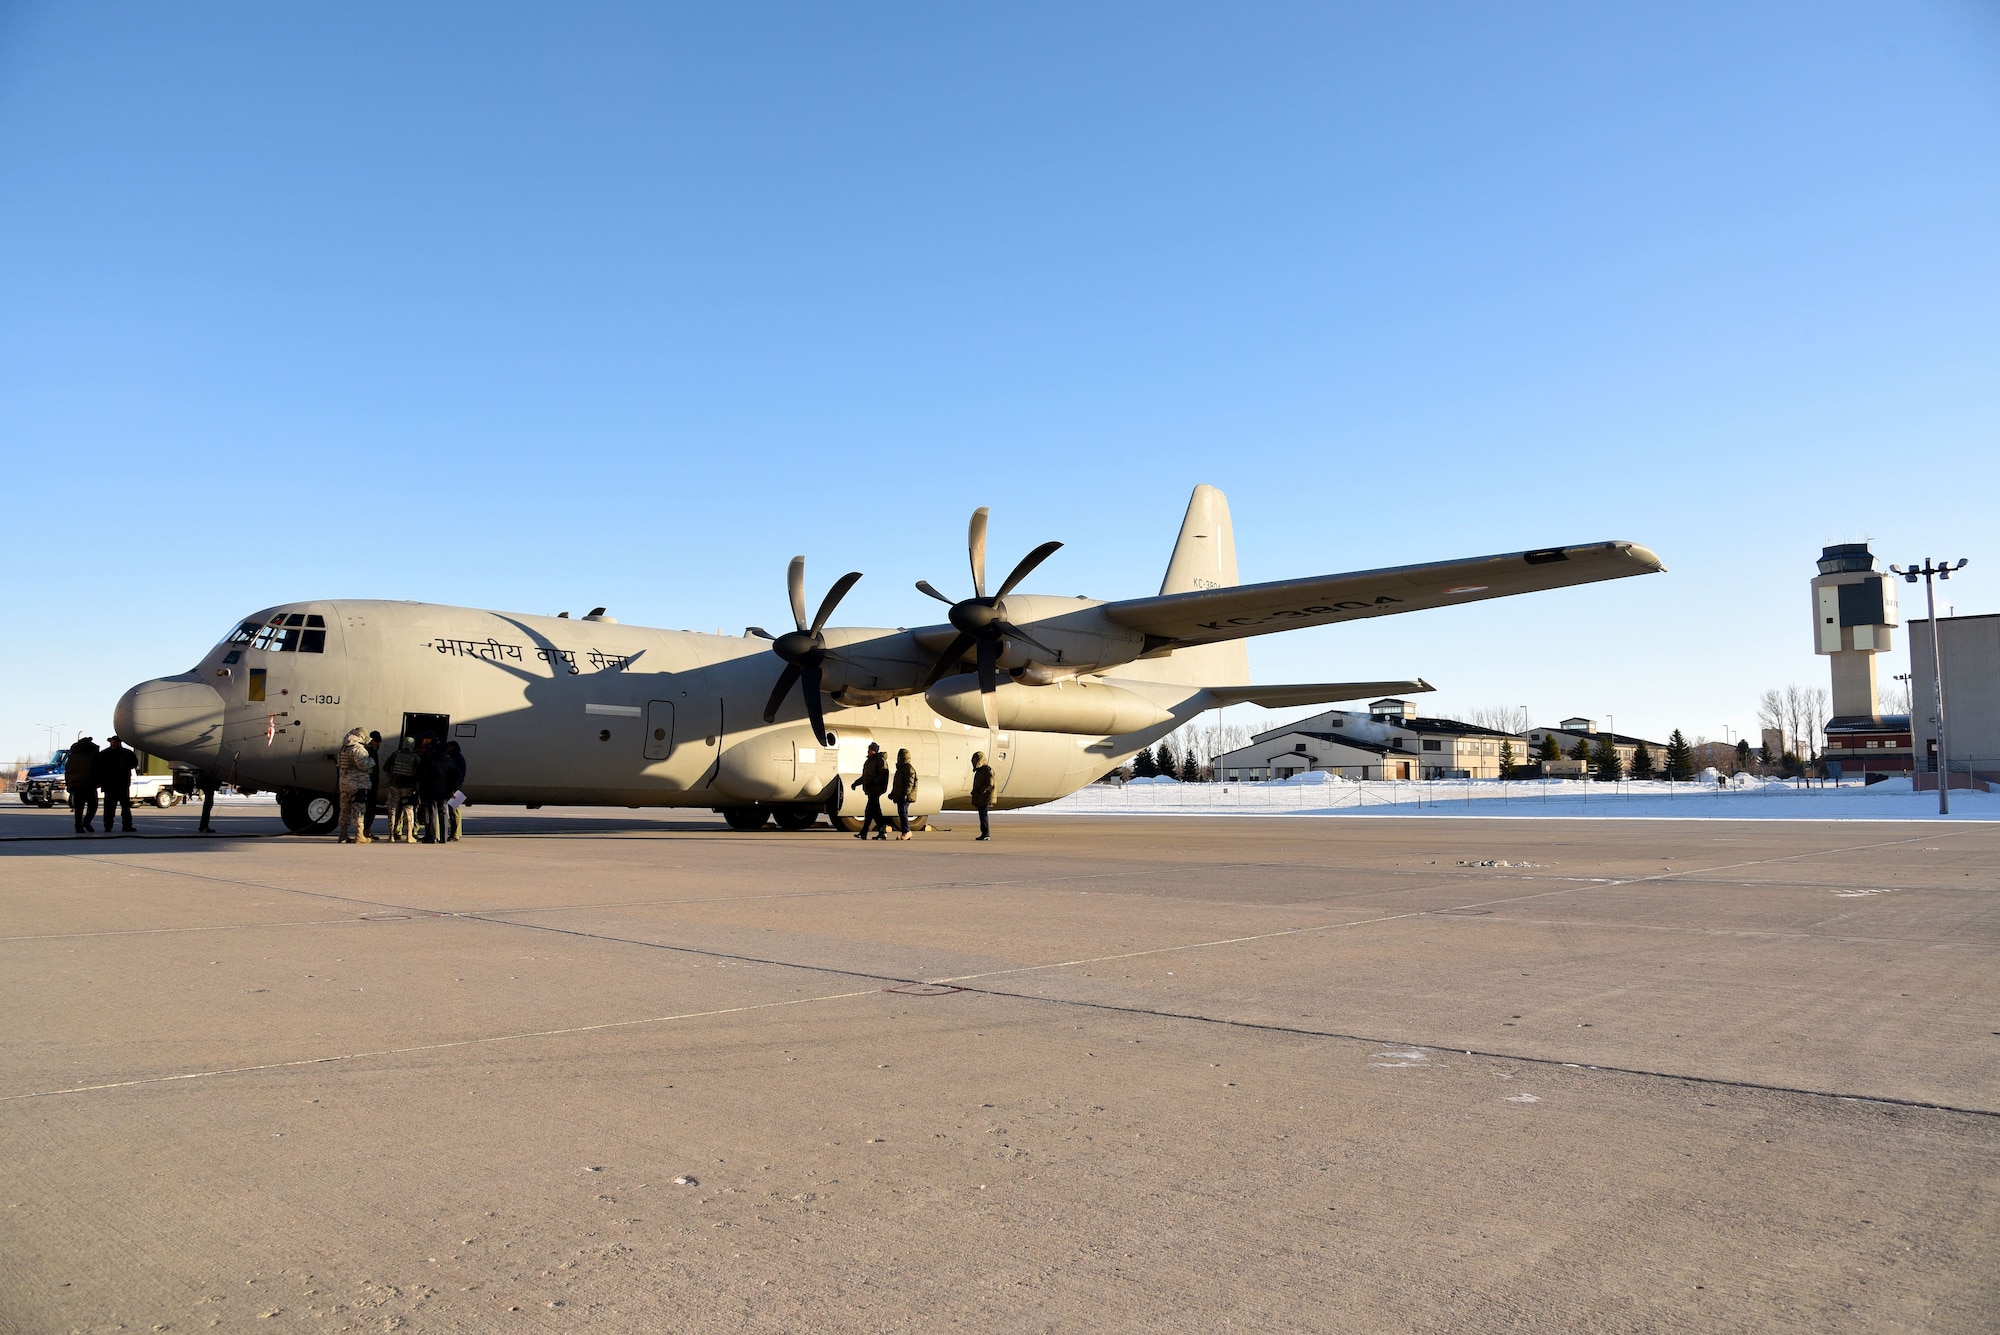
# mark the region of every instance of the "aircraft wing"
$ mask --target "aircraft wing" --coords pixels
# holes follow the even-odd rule
[[[1208,687],[1207,693],[1218,707],[1242,703],[1253,703],[1268,709],[1429,692],[1436,689],[1421,679],[1410,681],[1389,681]]]
[[[1407,612],[1662,571],[1666,569],[1653,552],[1633,542],[1614,541],[1385,569],[1197,591],[1103,604],[1099,610],[1120,624],[1145,633],[1152,648],[1202,644],[1376,616]]]

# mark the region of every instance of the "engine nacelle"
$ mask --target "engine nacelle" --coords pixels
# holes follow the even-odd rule
[[[1044,686],[1026,686],[1010,681],[1001,683],[996,692],[999,727],[1025,731],[1085,735],[1114,735],[1135,732],[1173,720],[1172,713],[1132,690],[1104,683],[1073,679]],[[929,689],[924,697],[931,708],[944,717],[976,728],[987,726],[976,673],[944,678]]]

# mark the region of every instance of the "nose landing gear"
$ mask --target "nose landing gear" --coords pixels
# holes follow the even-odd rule
[[[289,831],[298,834],[321,835],[331,832],[338,821],[339,811],[337,799],[330,795],[291,789],[279,789],[276,794],[281,818]]]

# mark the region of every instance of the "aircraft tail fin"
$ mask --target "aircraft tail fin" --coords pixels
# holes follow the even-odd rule
[[[1211,485],[1201,483],[1194,488],[1159,594],[1164,595],[1236,586],[1239,582],[1233,527],[1226,495]]]
[[[1226,496],[1214,486],[1199,483],[1194,489],[1161,586],[1162,595],[1235,587],[1239,581],[1233,526]],[[1238,686],[1250,681],[1246,646],[1241,639],[1179,649],[1162,658],[1142,659],[1120,669],[1119,675],[1178,684],[1210,686]]]

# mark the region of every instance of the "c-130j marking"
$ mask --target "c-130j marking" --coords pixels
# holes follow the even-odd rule
[[[850,787],[869,742],[910,750],[920,777],[913,815],[969,807],[970,754],[988,752],[1002,809],[1034,806],[1077,790],[1203,711],[1245,701],[1275,708],[1432,690],[1423,680],[1251,686],[1243,639],[1257,635],[1657,572],[1664,567],[1646,547],[1615,541],[1253,585],[1239,585],[1230,513],[1221,491],[1196,486],[1158,596],[1109,602],[1015,592],[1060,543],[1038,546],[989,596],[985,568],[986,509],[974,512],[968,543],[974,594],[956,601],[921,580],[919,590],[951,606],[946,624],[907,630],[826,625],[858,572],[841,577],[808,622],[802,557],[792,561],[789,584],[795,628],[775,637],[755,627],[740,637],[623,626],[598,613],[580,620],[405,602],[331,600],[281,604],[250,616],[188,672],[135,685],[115,707],[117,731],[140,747],[246,787],[276,790],[288,824],[299,831],[330,827],[337,741],[357,724],[391,738],[427,729],[459,739],[469,761],[467,799],[479,804],[687,807],[719,810],[735,828],[810,826],[823,814],[845,822],[854,816]]]

